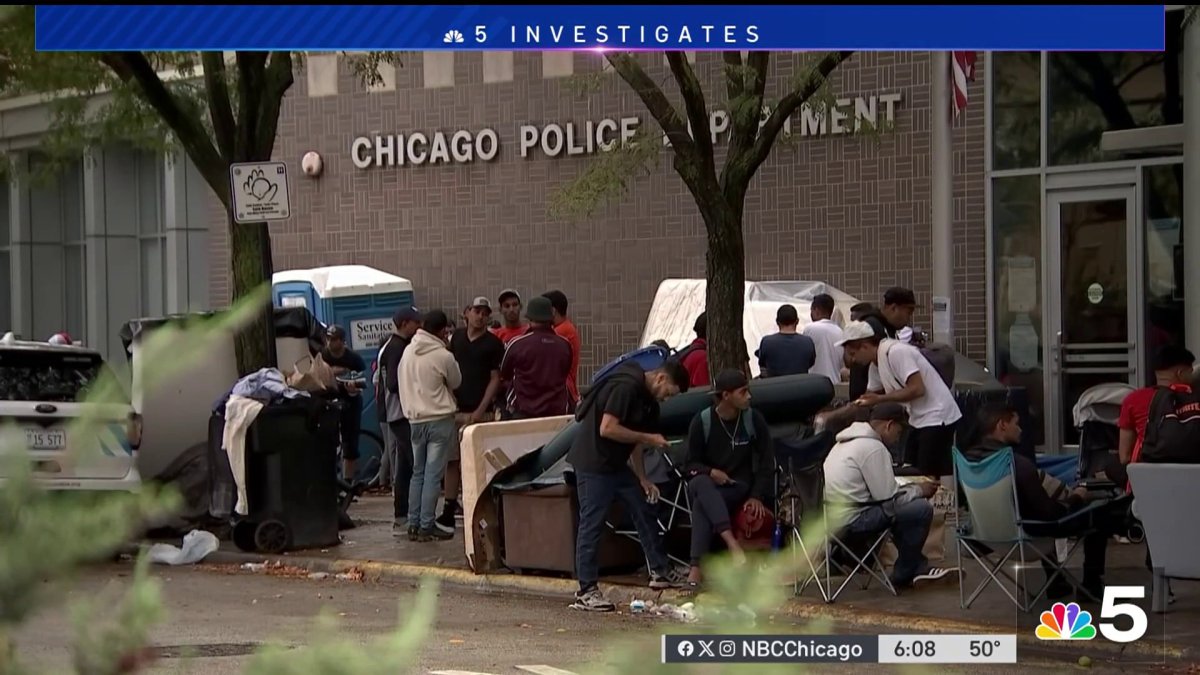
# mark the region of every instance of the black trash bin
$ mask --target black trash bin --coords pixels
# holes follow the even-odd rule
[[[245,465],[248,514],[235,523],[233,535],[235,544],[244,551],[271,553],[339,545],[339,488],[337,478],[337,460],[339,409],[336,404],[312,398],[274,403],[263,408],[247,432]],[[224,425],[214,423],[209,431],[215,431]]]

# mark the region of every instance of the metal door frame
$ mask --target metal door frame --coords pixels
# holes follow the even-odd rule
[[[1119,199],[1125,199],[1127,216],[1126,231],[1127,308],[1129,367],[1126,381],[1135,386],[1140,383],[1145,356],[1143,342],[1143,268],[1141,214],[1141,171],[1133,175],[1126,174],[1106,185],[1096,185],[1108,181],[1094,181],[1098,176],[1072,176],[1073,180],[1063,180],[1057,190],[1049,185],[1045,197],[1044,268],[1046,311],[1042,314],[1046,348],[1046,365],[1044,369],[1046,440],[1046,450],[1070,453],[1078,448],[1063,444],[1064,432],[1074,421],[1066,416],[1062,403],[1064,393],[1061,376],[1064,366],[1061,339],[1063,316],[1063,266],[1061,208],[1062,204]],[[1091,372],[1108,372],[1097,368]],[[1085,364],[1073,368],[1089,368]]]

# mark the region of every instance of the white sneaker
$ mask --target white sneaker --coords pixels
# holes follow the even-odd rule
[[[611,612],[615,610],[614,604],[606,599],[598,589],[594,588],[585,592],[576,594],[575,601],[568,607],[578,610],[596,612]]]
[[[914,577],[914,582],[936,581],[942,579],[951,574],[957,572],[957,568],[953,568],[931,567],[925,572]]]

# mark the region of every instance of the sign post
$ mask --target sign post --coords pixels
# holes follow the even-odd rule
[[[231,197],[234,222],[238,225],[260,224],[285,220],[290,217],[290,193],[285,162],[248,162],[230,164]],[[276,346],[273,293],[269,293],[265,310],[268,367],[279,367]],[[263,270],[273,270],[269,243],[263,247]]]

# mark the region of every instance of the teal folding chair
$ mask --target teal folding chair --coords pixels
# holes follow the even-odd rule
[[[1064,560],[1060,562],[1054,554],[1053,537],[1030,537],[1025,528],[1031,526],[1065,526],[1087,517],[1099,504],[1092,504],[1057,521],[1039,521],[1023,520],[1020,515],[1015,484],[1013,451],[1009,448],[998,451],[977,462],[968,461],[957,448],[953,450],[955,480],[966,502],[966,521],[956,512],[955,532],[959,571],[960,607],[969,608],[982,592],[992,583],[1001,589],[1018,608],[1027,613],[1040,602],[1052,583],[1060,576],[1078,588],[1078,583],[1065,568],[1089,530],[1084,526],[1072,532],[1073,541]],[[1031,597],[1020,578],[1030,562],[1044,562],[1051,571],[1043,585]],[[965,597],[963,555],[964,548],[985,571],[985,576],[969,597]],[[1010,575],[1005,566],[1015,559],[1018,566],[1016,575]],[[1039,541],[1050,542],[1049,555],[1034,543]],[[1026,556],[1027,550],[1032,550],[1035,556]],[[1013,584],[1011,591],[1006,582]]]

